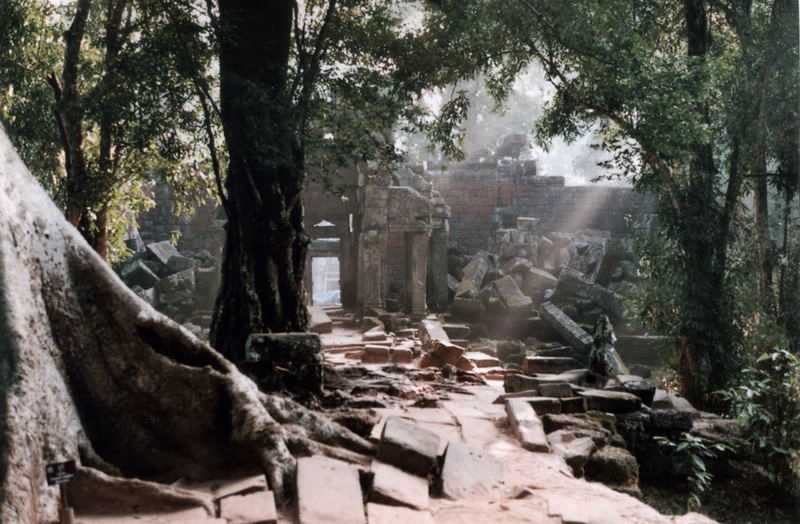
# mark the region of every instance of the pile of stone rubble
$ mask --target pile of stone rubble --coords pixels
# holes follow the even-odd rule
[[[197,254],[181,253],[168,241],[145,244],[135,244],[139,249],[127,259],[119,270],[120,277],[138,295],[157,309],[183,325],[197,336],[207,339],[211,318],[211,312],[218,288],[219,274],[216,260],[205,252]]]

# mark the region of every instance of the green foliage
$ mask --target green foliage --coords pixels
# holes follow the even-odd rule
[[[744,423],[753,452],[764,459],[764,463],[775,476],[779,483],[797,492],[800,486],[800,357],[784,349],[773,349],[758,357],[753,366],[743,369],[740,385],[727,391],[731,403],[732,413]],[[781,338],[773,333],[778,330],[772,328],[773,334],[765,335],[770,339]]]
[[[713,476],[709,469],[711,463],[718,458],[719,454],[733,449],[729,446],[689,432],[683,432],[678,443],[662,436],[653,437],[658,444],[672,449],[676,460],[680,461],[681,467],[686,471],[689,488],[689,497],[687,501],[687,510],[691,511],[699,508],[702,504],[701,497],[711,485]]]
[[[140,212],[153,204],[147,188],[152,185],[151,173],[157,172],[174,187],[182,206],[187,208],[213,197],[213,179],[199,169],[209,155],[207,135],[197,97],[202,88],[207,91],[213,86],[213,76],[207,73],[213,52],[212,36],[203,17],[207,4],[190,0],[119,0],[92,3],[78,65],[77,90],[74,112],[82,127],[86,174],[76,187],[65,173],[55,111],[55,96],[45,77],[53,73],[57,79],[63,69],[64,51],[60,35],[70,24],[76,9],[72,3],[55,4],[42,0],[10,0],[0,5],[0,76],[0,118],[24,160],[60,205],[74,204],[84,211],[80,226],[88,237],[98,233],[98,228],[108,226],[111,261],[127,254],[121,238]]]

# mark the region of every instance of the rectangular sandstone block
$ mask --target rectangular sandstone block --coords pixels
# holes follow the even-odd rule
[[[587,333],[560,309],[552,303],[548,302],[541,305],[540,310],[540,317],[546,322],[569,344],[577,350],[582,352],[587,355],[591,350],[593,344],[591,336]]]
[[[556,374],[573,369],[578,368],[577,361],[570,357],[556,357],[532,355],[525,358],[523,365],[523,371],[527,374],[541,373]]]
[[[509,422],[514,432],[524,449],[536,452],[549,452],[549,445],[541,421],[538,417],[526,398],[508,398],[505,402]]]
[[[424,510],[429,507],[429,488],[427,478],[411,474],[391,465],[378,461],[372,461],[371,470],[374,476],[372,487],[368,500],[372,502],[391,505],[408,507],[413,509]]]
[[[298,519],[301,524],[328,524],[332,522],[345,522],[357,524],[365,524],[366,522],[358,469],[353,465],[334,459],[318,456],[298,458],[297,469],[296,490],[298,513]]]
[[[397,417],[391,417],[386,420],[383,428],[377,454],[377,458],[381,461],[391,464],[416,475],[425,476],[429,473],[436,461],[440,442],[439,436],[432,432],[419,426],[413,422]]]
[[[244,524],[277,524],[278,520],[274,497],[272,491],[258,491],[258,492],[242,495],[234,495],[220,499],[220,516],[228,522],[234,522]]]
[[[489,453],[459,442],[450,441],[444,455],[444,460],[440,480],[441,495],[446,498],[455,500],[464,499],[470,499],[488,495],[501,487],[503,475],[503,462]]]

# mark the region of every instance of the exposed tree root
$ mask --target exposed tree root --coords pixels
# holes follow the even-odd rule
[[[374,449],[365,439],[288,399],[262,394],[252,382],[217,352],[147,304],[130,291],[67,222],[20,162],[4,134],[0,133],[0,523],[54,519],[57,513],[56,488],[45,488],[44,467],[45,463],[73,458],[107,473],[167,482],[183,477],[199,479],[214,477],[240,465],[259,463],[279,501],[289,496],[295,471],[295,455],[320,453],[359,463]],[[153,485],[113,478],[85,466],[71,488],[77,493],[113,487],[106,493],[147,492]],[[156,492],[178,496],[176,491]]]

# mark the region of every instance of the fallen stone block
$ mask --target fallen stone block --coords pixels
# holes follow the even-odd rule
[[[193,301],[194,295],[192,291],[188,289],[182,289],[169,292],[158,292],[156,289],[156,301],[161,306],[186,303]]]
[[[457,324],[450,323],[442,325],[442,327],[447,334],[451,340],[460,339],[469,339],[471,331],[470,326],[466,324]]]
[[[425,319],[420,322],[419,337],[424,347],[429,348],[433,341],[449,342],[450,339],[439,320]]]
[[[372,503],[367,503],[367,512],[369,524],[433,524],[434,520],[430,513],[426,511],[419,511],[408,508]],[[336,521],[340,523],[345,521]]]
[[[439,436],[432,432],[423,428],[412,422],[396,417],[390,417],[385,421],[378,448],[377,457],[380,461],[385,462],[417,475],[426,476],[434,466],[437,457],[440,441]]]
[[[327,524],[333,522],[366,523],[358,468],[352,465],[338,460],[320,456],[298,458],[297,463],[296,488],[298,519],[301,524]]]
[[[555,374],[574,369],[578,367],[577,361],[570,357],[552,357],[533,355],[525,358],[523,366],[524,373],[529,374],[539,373],[546,374]]]
[[[332,321],[323,308],[318,306],[312,306],[308,308],[309,314],[309,331],[320,334],[332,332]]]
[[[154,288],[136,290],[136,294],[141,298],[150,304],[150,305],[155,306],[157,302],[157,296],[155,288]]]
[[[223,481],[214,491],[214,495],[215,499],[220,499],[234,495],[241,495],[258,491],[263,491],[267,490],[267,483],[265,474],[261,474],[248,477]]]
[[[512,275],[518,273],[523,273],[529,269],[533,268],[533,265],[528,259],[520,257],[512,257],[503,264],[502,269],[504,273],[508,275]]]
[[[587,411],[587,402],[585,398],[578,396],[576,397],[572,397],[560,398],[561,406],[561,413],[566,414],[579,413],[583,413]]]
[[[145,289],[153,288],[159,280],[159,277],[141,260],[136,260],[123,268],[121,272],[121,277],[129,287],[138,286]]]
[[[387,363],[390,359],[390,349],[384,346],[367,344],[362,354],[362,361],[365,363]]]
[[[540,317],[551,327],[570,345],[577,350],[588,355],[591,350],[593,343],[591,336],[579,326],[554,304],[548,302],[540,305]]]
[[[506,410],[509,422],[516,436],[524,449],[535,452],[549,452],[549,446],[543,428],[542,423],[529,403],[523,398],[510,398],[505,401]]]
[[[624,449],[613,446],[605,446],[591,455],[584,467],[586,479],[604,483],[610,487],[628,492],[638,492],[638,464],[634,456]]]
[[[578,436],[579,432],[564,430],[559,430],[547,435],[547,439],[551,452],[562,457],[572,469],[575,476],[579,478],[583,476],[584,472],[584,467],[590,457],[597,449],[597,447],[592,438],[587,436]]]
[[[529,297],[533,297],[547,289],[551,289],[557,286],[558,279],[550,273],[542,269],[536,268],[532,268],[522,272],[522,278],[521,291]]]
[[[186,291],[193,292],[195,288],[195,277],[193,269],[187,269],[173,274],[159,280],[156,285],[156,288],[159,294],[166,294],[178,291]]]
[[[524,398],[533,408],[537,415],[554,414],[561,414],[561,406],[558,398],[537,396],[535,397]]]
[[[530,297],[524,295],[515,281],[510,275],[507,275],[495,281],[492,284],[495,291],[498,295],[500,299],[507,308],[510,314],[515,316],[526,315],[530,312],[532,305],[532,301]]]
[[[251,494],[229,496],[220,500],[220,517],[224,519],[228,522],[260,524],[278,524],[277,512],[272,491],[260,491]]]
[[[562,339],[554,329],[538,315],[525,320],[524,333],[524,337],[533,337],[542,342],[556,342],[563,343]]]
[[[616,380],[621,384],[617,387],[610,388],[614,390],[621,391],[633,394],[640,398],[645,405],[651,405],[653,401],[656,389],[654,382],[652,380],[633,375],[617,375]]]
[[[450,441],[444,454],[442,470],[439,481],[439,486],[442,497],[455,500],[472,498],[489,495],[500,487],[503,475],[503,462],[489,453],[458,442]]]
[[[180,255],[176,255],[170,257],[166,265],[168,272],[173,273],[183,271],[189,269],[194,269],[198,262],[194,259]]]
[[[371,470],[374,476],[371,490],[368,497],[368,501],[383,504],[405,506],[413,509],[424,510],[429,507],[429,486],[426,478],[410,474],[392,465],[377,461],[372,461]]]
[[[555,383],[543,383],[538,386],[539,394],[544,397],[556,397],[554,398],[571,397],[574,395],[572,386],[570,384],[563,382],[559,382]]]
[[[500,359],[482,352],[473,351],[464,353],[464,357],[472,362],[478,368],[482,368],[497,367],[502,365]]]
[[[391,348],[391,360],[393,363],[404,364],[411,363],[413,360],[413,350],[406,348]]]
[[[632,394],[623,392],[606,390],[590,389],[586,389],[578,392],[578,395],[586,399],[588,409],[612,413],[625,413],[635,411],[641,409],[642,402],[640,398]]]
[[[463,273],[463,277],[455,293],[456,298],[462,297],[469,298],[475,298],[480,290],[481,284],[486,274],[490,267],[490,261],[489,252],[481,251],[475,255],[464,269]]]
[[[384,341],[387,340],[387,336],[382,326],[376,326],[363,333],[362,336],[363,341],[368,342]]]
[[[582,369],[568,371],[554,375],[536,375],[532,376],[517,374],[512,374],[506,375],[504,382],[504,388],[507,394],[532,389],[538,389],[539,385],[545,383],[556,383],[565,382],[577,386],[584,386],[586,378],[589,374],[588,370]]]
[[[160,242],[147,244],[146,250],[152,258],[160,263],[166,268],[170,258],[174,256],[181,256],[179,251],[168,241],[164,241]]]
[[[622,297],[613,291],[598,284],[593,282],[581,273],[571,268],[564,268],[560,273],[554,296],[560,299],[579,298],[589,299],[602,308],[610,316],[616,318],[622,318],[624,315],[624,306]]]

